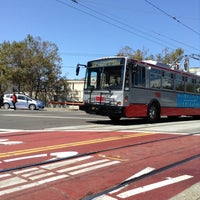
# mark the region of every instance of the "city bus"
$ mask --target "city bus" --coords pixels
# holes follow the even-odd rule
[[[80,66],[86,66],[86,71],[84,84],[83,101],[83,105],[80,106],[80,110],[84,110],[86,113],[107,116],[113,121],[117,121],[121,118],[144,118],[153,123],[158,122],[161,116],[166,116],[170,118],[176,118],[182,116],[200,116],[200,76],[194,73],[190,73],[188,69],[182,69],[150,60],[144,61],[140,61],[121,56],[113,56],[89,61],[86,65],[78,64],[76,70],[78,76]]]

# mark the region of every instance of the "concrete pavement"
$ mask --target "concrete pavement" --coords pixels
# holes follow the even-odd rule
[[[171,200],[200,200],[200,182],[195,184],[194,185],[189,188],[188,188],[182,192],[170,199]]]

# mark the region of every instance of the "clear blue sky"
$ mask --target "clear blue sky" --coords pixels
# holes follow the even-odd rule
[[[78,62],[84,64],[89,60],[100,57],[116,55],[123,46],[128,46],[135,50],[138,49],[145,49],[149,50],[149,54],[155,54],[162,53],[163,49],[167,48],[171,51],[177,48],[183,48],[186,54],[191,54],[193,53],[200,54],[200,0],[119,0],[73,0],[79,2],[76,3],[71,0],[0,0],[0,44],[4,41],[20,41],[25,39],[29,33],[34,37],[40,36],[43,41],[49,41],[54,43],[58,46],[61,57],[63,61],[62,66],[62,73],[66,75],[68,79],[76,78],[75,73],[75,67]],[[193,65],[200,66],[200,62],[192,62]],[[84,76],[83,70],[79,78]]]

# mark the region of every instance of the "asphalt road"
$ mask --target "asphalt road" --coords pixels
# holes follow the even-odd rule
[[[85,112],[77,110],[61,109],[48,109],[31,111],[29,110],[8,110],[0,109],[0,129],[23,130],[46,130],[50,129],[54,130],[77,129],[80,127],[84,129],[93,129],[94,127],[106,129],[111,127],[115,130],[122,129],[139,130],[143,131],[147,130],[152,131],[184,132],[188,133],[192,133],[200,131],[199,120],[194,120],[191,118],[180,118],[175,121],[169,120],[166,118],[161,119],[160,123],[154,124],[148,124],[145,120],[141,119],[122,119],[117,123],[113,124],[108,117],[93,115],[86,114]]]

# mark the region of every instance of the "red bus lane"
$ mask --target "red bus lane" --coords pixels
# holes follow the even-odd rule
[[[0,143],[0,199],[14,199],[19,200],[31,198],[32,199],[75,199],[145,199],[168,199],[181,192],[192,185],[200,181],[200,175],[199,168],[200,160],[199,156],[200,152],[200,137],[197,135],[171,135],[162,133],[146,132],[113,132],[95,131],[91,132],[83,131],[64,131],[62,132],[28,132],[1,134]],[[74,156],[68,160],[67,157]],[[57,159],[61,160],[54,162]]]

